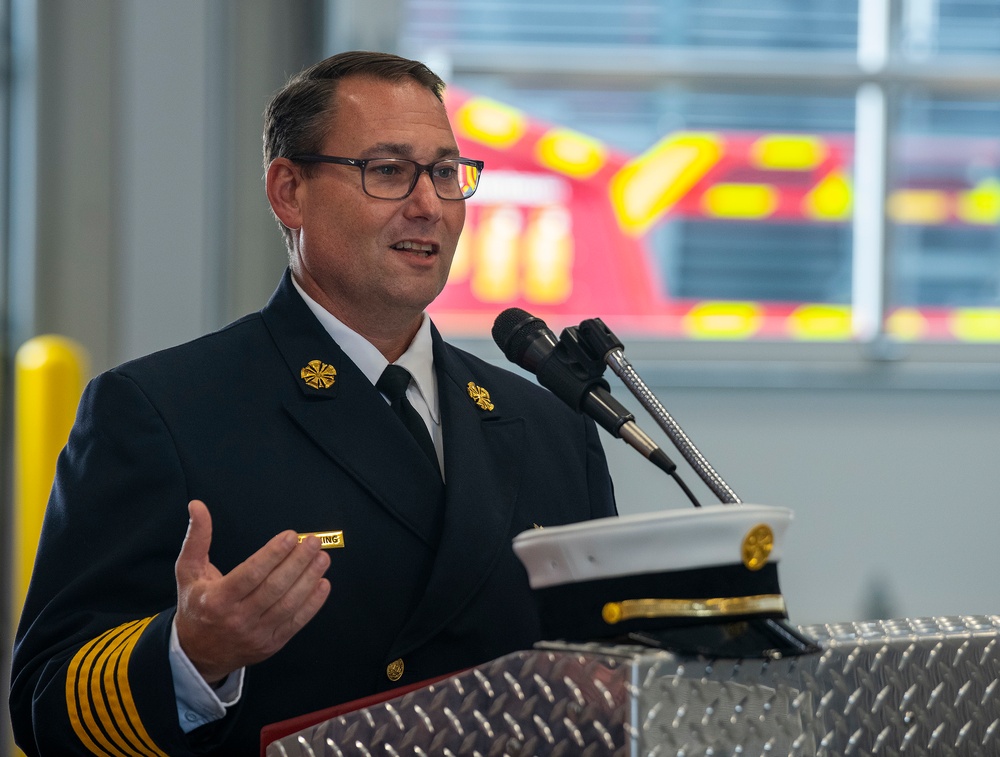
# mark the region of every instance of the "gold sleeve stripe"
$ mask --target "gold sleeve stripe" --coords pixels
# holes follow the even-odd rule
[[[66,695],[69,718],[74,731],[82,743],[91,753],[100,757],[167,757],[155,744],[142,724],[134,704],[128,679],[128,663],[132,652],[142,633],[154,618],[146,618],[121,625],[84,644],[71,661],[67,672]]]
[[[127,628],[116,629],[117,633],[113,632],[102,645],[96,645],[86,659],[90,662],[86,675],[81,674],[77,684],[77,690],[80,694],[85,716],[84,723],[95,725],[89,730],[96,740],[115,754],[129,754],[129,747],[108,723],[103,715],[105,711],[104,702],[104,692],[101,682],[101,673],[108,660],[109,654],[115,654],[122,644],[135,633],[141,622],[128,624]]]
[[[140,621],[139,627],[134,628],[119,636],[114,643],[106,646],[97,659],[90,676],[91,701],[99,703],[106,699],[106,708],[97,707],[101,724],[114,742],[128,754],[144,754],[142,740],[128,720],[124,718],[116,684],[116,675],[124,674],[126,678],[124,692],[128,697],[127,666],[126,650],[131,650],[149,621]]]
[[[169,757],[165,753],[158,749],[143,725],[133,699],[128,678],[128,664],[132,653],[139,638],[139,633],[131,638],[123,649],[118,664],[117,678],[125,710],[124,717],[129,724],[134,726],[136,734],[142,741],[149,745],[149,753],[155,757]],[[144,628],[152,618],[143,624]]]
[[[102,757],[118,757],[121,753],[109,744],[94,721],[90,706],[90,700],[86,686],[87,676],[81,674],[80,668],[88,669],[92,663],[89,659],[95,649],[109,640],[137,625],[139,620],[125,626],[110,630],[81,647],[71,661],[67,671],[66,692],[68,715],[74,731],[85,747],[93,754]],[[91,726],[102,746],[98,746],[91,737],[89,728]]]
[[[111,659],[117,659],[123,647],[132,637],[137,638],[151,619],[129,622],[113,629],[85,645],[77,654],[68,672],[68,685],[72,680],[72,687],[68,691],[68,695],[75,696],[74,702],[68,702],[71,721],[78,736],[94,753],[103,757],[120,757],[124,755],[150,755],[150,751],[141,746],[127,743],[118,732],[116,723],[108,714],[102,682],[102,671]]]
[[[100,720],[116,744],[128,754],[137,748],[128,743],[130,736],[138,743],[138,738],[123,715],[115,678],[116,668],[122,667],[119,656],[126,645],[139,637],[140,633],[134,629],[117,637],[114,643],[106,646],[93,667],[90,677],[90,695],[92,701],[99,702],[105,696],[111,713],[110,719],[102,716]],[[114,724],[123,724],[123,737],[118,739]]]

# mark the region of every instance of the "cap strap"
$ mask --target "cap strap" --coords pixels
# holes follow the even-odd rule
[[[634,599],[605,603],[602,609],[602,616],[605,622],[610,625],[639,618],[717,618],[731,616],[771,613],[786,614],[786,608],[783,596],[779,594],[765,594],[752,596],[697,599]]]

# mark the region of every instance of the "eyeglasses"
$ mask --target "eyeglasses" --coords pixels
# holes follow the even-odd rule
[[[292,161],[310,163],[329,163],[353,166],[361,169],[362,187],[367,195],[377,199],[400,200],[410,196],[422,172],[426,172],[430,177],[438,197],[444,200],[464,200],[470,198],[476,191],[484,165],[483,161],[461,158],[443,160],[430,164],[421,164],[411,160],[392,158],[356,159],[314,154],[303,154],[290,157]]]

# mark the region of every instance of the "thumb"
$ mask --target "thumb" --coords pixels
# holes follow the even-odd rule
[[[192,580],[199,578],[209,564],[209,551],[212,535],[212,523],[210,514],[206,505],[201,500],[193,500],[188,504],[189,520],[188,528],[175,566],[175,572],[179,583],[186,583],[185,579]]]

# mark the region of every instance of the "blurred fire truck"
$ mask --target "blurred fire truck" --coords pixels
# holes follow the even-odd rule
[[[853,145],[851,135],[731,132],[671,132],[639,156],[626,155],[581,132],[539,122],[502,102],[449,90],[448,107],[462,152],[487,161],[482,185],[469,205],[467,223],[447,287],[431,309],[436,322],[451,334],[481,335],[501,309],[515,305],[546,319],[554,328],[599,315],[619,334],[713,339],[851,340],[850,284]],[[989,175],[974,185],[902,186],[889,194],[887,210],[893,223],[922,226],[948,224],[996,227],[1000,219],[1000,183]],[[897,307],[888,314],[887,331],[898,339],[1000,341],[1000,308]],[[678,285],[697,278],[690,270],[671,279],[679,264],[664,257],[662,237],[682,228],[691,246],[687,261],[707,265],[700,284]],[[794,254],[742,269],[755,247],[791,247]],[[813,283],[783,292],[779,284],[797,265],[802,267],[800,281]],[[764,283],[755,289],[746,285],[754,276]]]

